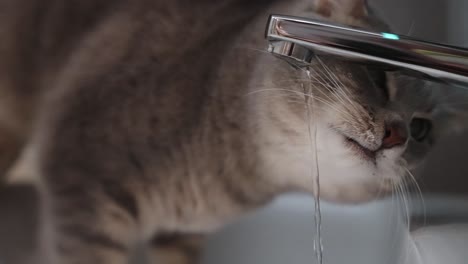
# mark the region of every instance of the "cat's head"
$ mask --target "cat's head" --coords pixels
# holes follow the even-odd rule
[[[404,75],[398,72],[390,72],[376,66],[358,64],[333,57],[320,56],[316,58],[308,68],[296,68],[284,62],[276,62],[276,67],[271,63],[260,89],[269,92],[261,101],[260,122],[263,164],[277,183],[294,188],[302,188],[308,191],[314,191],[314,178],[317,172],[315,166],[317,160],[320,180],[321,197],[330,200],[342,202],[359,202],[373,199],[390,192],[409,179],[409,172],[421,164],[437,140],[455,124],[459,124],[460,111],[446,100],[452,96],[443,93],[453,90],[440,84]],[[359,12],[367,18],[361,22],[368,24],[367,11]],[[348,3],[362,4],[365,9],[364,1],[348,1]],[[356,12],[358,6],[346,10]],[[319,2],[341,2],[324,0]],[[315,146],[318,153],[315,157]]]

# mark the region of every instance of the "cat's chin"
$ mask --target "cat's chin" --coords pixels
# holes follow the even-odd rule
[[[320,197],[329,201],[343,203],[361,203],[382,198],[389,194],[402,180],[405,174],[404,164],[401,157],[405,147],[384,150],[376,152],[372,157],[363,154],[360,149],[350,147],[346,137],[325,127],[318,127],[317,140],[318,168],[320,183]],[[270,177],[280,186],[292,186],[296,189],[313,193],[315,189],[314,178],[316,174],[314,153],[309,142],[301,144],[292,145],[286,144],[270,145],[262,152],[264,168]]]
[[[365,165],[357,166],[353,168],[336,166],[326,168],[323,166],[320,172],[320,197],[331,202],[348,203],[362,203],[380,199],[390,194],[395,188],[397,184],[401,182],[403,175],[402,171],[385,166],[381,168],[371,163]],[[309,190],[314,192],[314,189]],[[379,163],[377,158],[377,165]]]
[[[327,133],[319,142],[319,171],[321,186],[321,198],[334,202],[347,203],[361,203],[379,199],[386,196],[394,190],[398,184],[400,184],[405,174],[405,163],[401,156],[404,151],[404,147],[399,147],[392,149],[387,149],[376,152],[370,155],[354,144],[349,142],[347,138],[339,134]]]
[[[260,161],[258,165],[263,173],[268,176],[270,181],[281,190],[293,190],[304,191],[313,193],[315,189],[314,180],[317,170],[315,166],[317,156],[320,185],[320,197],[326,200],[341,203],[360,203],[378,199],[388,195],[402,180],[405,174],[404,164],[401,157],[404,151],[404,147],[399,147],[377,151],[370,156],[361,149],[347,139],[344,135],[333,129],[325,122],[318,122],[312,137],[297,130],[298,137],[287,137],[276,129],[270,129],[257,134],[260,149],[259,153]],[[316,142],[316,149],[312,146]],[[316,134],[316,139],[311,141]]]

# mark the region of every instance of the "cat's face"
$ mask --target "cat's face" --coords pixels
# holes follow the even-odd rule
[[[407,76],[397,72],[385,72],[382,68],[344,61],[334,57],[320,56],[307,68],[296,68],[281,60],[269,58],[261,63],[260,76],[261,83],[254,89],[265,92],[262,100],[254,102],[258,105],[258,138],[262,169],[280,186],[286,186],[290,189],[301,189],[315,193],[314,176],[319,173],[321,197],[330,200],[342,202],[360,202],[375,199],[395,190],[405,183],[414,180],[410,174],[411,170],[421,164],[439,137],[453,127],[460,126],[464,111],[454,108],[453,97],[466,98],[468,92],[459,90],[457,95],[449,95],[455,90],[442,85]],[[365,0],[315,0],[315,13],[303,15],[354,26],[374,29],[388,30],[385,24],[372,15]]]
[[[438,126],[434,115],[437,107],[431,86],[427,82],[395,73],[386,72],[376,67],[360,65],[331,58],[324,58],[316,61],[303,76],[310,79],[305,82],[305,93],[313,98],[310,108],[313,124],[317,126],[317,146],[319,170],[323,196],[337,201],[359,201],[371,199],[386,194],[405,182],[411,180],[410,170],[418,166],[424,159],[434,143]]]
[[[318,160],[321,197],[329,200],[343,202],[360,202],[375,199],[391,192],[406,182],[413,180],[410,171],[422,163],[436,141],[447,128],[447,123],[455,117],[444,102],[449,97],[441,94],[451,89],[439,84],[404,75],[397,72],[386,72],[379,68],[352,63],[329,57],[318,57],[309,68],[295,68],[285,63],[269,73],[270,83],[266,84],[270,94],[263,103],[268,110],[262,117],[262,126],[268,153],[263,155],[265,162],[270,169],[270,175],[282,184],[289,184],[294,188],[301,188],[314,193],[314,178],[317,172],[315,164]]]

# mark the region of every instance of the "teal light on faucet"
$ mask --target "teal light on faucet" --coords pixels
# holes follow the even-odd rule
[[[398,40],[401,38],[398,35],[390,33],[382,33],[382,36],[387,39]]]

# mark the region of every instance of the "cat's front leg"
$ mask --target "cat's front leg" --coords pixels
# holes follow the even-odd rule
[[[51,235],[49,236],[53,254],[51,260],[44,264],[127,264],[136,241],[135,234],[135,229],[136,225],[134,219],[124,210],[119,206],[114,203],[97,199],[87,199],[84,197],[62,197],[62,200],[57,199],[51,215],[52,216],[50,229]]]
[[[199,264],[205,239],[205,235],[183,234],[174,234],[161,234],[155,237],[148,246],[148,250],[149,264]]]

